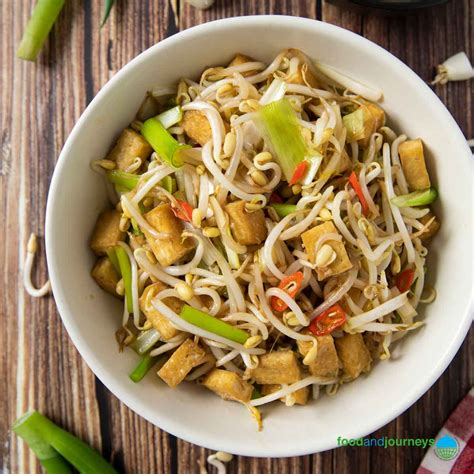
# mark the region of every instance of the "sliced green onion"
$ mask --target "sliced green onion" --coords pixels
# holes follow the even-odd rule
[[[66,462],[61,463],[57,455],[51,456],[54,452],[58,453],[75,467],[80,473],[89,474],[99,473],[104,474],[117,474],[116,470],[99,455],[100,454],[82,441],[66,431],[60,428],[47,418],[36,411],[26,413],[13,424],[13,431],[25,441],[39,458],[42,464],[47,470],[48,474],[60,474],[72,472],[68,468]],[[49,445],[50,449],[45,448]]]
[[[38,0],[27,25],[17,51],[17,57],[25,60],[34,61],[54,24],[65,3],[65,0]]]
[[[184,149],[190,148],[190,146],[178,142],[166,129],[157,116],[149,119],[144,122],[141,131],[142,134],[162,160],[174,167],[180,167],[185,163],[179,153]]]
[[[343,116],[343,123],[347,131],[347,141],[354,141],[365,138],[365,116],[364,111],[365,109],[361,107],[355,111],[347,115]]]
[[[183,117],[183,113],[180,106],[176,106],[160,114],[155,117],[162,123],[163,127],[167,129],[181,121]]]
[[[160,333],[154,328],[141,332],[132,345],[132,349],[136,351],[139,355],[143,355],[150,350],[152,346],[158,342],[160,338]]]
[[[151,370],[158,360],[158,357],[153,357],[146,353],[141,359],[139,363],[135,368],[130,374],[129,377],[133,382],[137,383],[141,381],[150,370]]]
[[[141,176],[118,170],[111,170],[107,172],[107,177],[110,182],[114,184],[121,189],[125,189],[127,192],[133,190],[136,186]]]
[[[274,203],[270,204],[270,206],[275,210],[279,217],[283,218],[296,211],[298,207],[294,204]]]
[[[112,265],[117,272],[118,273],[120,274],[120,268],[117,256],[115,252],[115,248],[112,247],[107,250],[107,255]]]
[[[435,201],[438,196],[438,191],[432,187],[422,191],[417,191],[403,195],[397,196],[391,199],[391,203],[398,207],[411,207],[427,205]]]
[[[240,344],[244,344],[249,337],[249,333],[233,326],[223,321],[188,305],[184,305],[179,316],[189,323],[207,331],[211,332],[224,338],[231,340]]]
[[[175,193],[177,189],[176,179],[171,176],[168,175],[163,178],[160,183],[161,185],[165,190],[171,194]]]
[[[266,143],[272,152],[281,168],[286,180],[290,181],[297,165],[308,155],[309,151],[301,131],[297,116],[291,105],[287,99],[283,99],[271,103],[261,108],[258,112],[256,122],[260,129]]]
[[[133,313],[133,306],[132,287],[131,266],[129,258],[125,249],[119,246],[115,246],[115,251],[119,264],[121,277],[122,277],[124,285],[125,293],[127,301],[127,309],[129,313]]]
[[[31,418],[27,423],[23,421],[24,416],[16,421],[14,426],[13,431],[26,442],[48,474],[69,474],[72,472],[72,468],[59,453],[44,440],[36,424],[31,422]]]
[[[110,14],[112,8],[115,2],[115,0],[106,0],[105,8],[103,17],[101,23],[101,28],[104,26]]]

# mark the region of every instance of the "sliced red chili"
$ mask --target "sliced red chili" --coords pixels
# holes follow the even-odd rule
[[[369,214],[369,208],[361,187],[357,177],[356,173],[353,171],[349,177],[349,182],[357,195],[362,207],[362,210],[365,217]]]
[[[175,216],[180,219],[187,222],[192,222],[192,216],[193,208],[188,202],[178,199],[176,199],[177,203],[177,207],[176,205],[172,205],[171,208]]]
[[[279,284],[278,288],[282,290],[286,293],[292,298],[294,298],[301,288],[302,282],[304,277],[302,272],[297,272],[285,278]],[[284,301],[274,295],[271,299],[271,304],[272,308],[276,311],[283,311],[287,309],[288,305]]]
[[[275,192],[272,192],[270,196],[269,201],[272,204],[279,204],[284,202],[280,195]]]
[[[397,275],[395,282],[396,286],[401,293],[408,291],[413,283],[415,275],[415,271],[413,269],[407,268]]]
[[[325,311],[312,320],[308,328],[316,336],[322,336],[327,335],[331,333],[336,329],[344,325],[347,319],[346,314],[340,305],[336,304]]]
[[[291,186],[297,184],[303,177],[306,171],[308,164],[309,163],[305,160],[301,161],[296,167],[294,172],[289,182],[290,187]]]

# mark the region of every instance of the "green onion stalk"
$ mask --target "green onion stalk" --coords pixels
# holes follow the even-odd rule
[[[65,0],[39,0],[34,8],[23,35],[17,51],[17,57],[30,61],[35,61],[38,54],[52,28],[64,5]]]
[[[437,190],[433,187],[432,187],[425,190],[412,192],[404,195],[399,195],[391,199],[391,203],[398,207],[411,207],[422,206],[430,204],[436,200],[438,196]]]
[[[287,99],[271,102],[271,103],[261,108],[257,114],[257,124],[264,138],[265,142],[272,152],[281,168],[283,174],[288,182],[290,181],[298,164],[302,162],[311,153],[308,148],[301,131],[297,116],[290,103]]]
[[[121,275],[123,280],[125,292],[127,303],[127,309],[129,313],[133,313],[133,304],[132,287],[131,264],[129,258],[125,249],[120,246],[116,246],[115,251],[119,265]]]
[[[13,425],[13,431],[26,442],[38,458],[41,464],[49,474],[68,474],[72,472],[71,465],[82,474],[117,474],[116,470],[100,456],[98,452],[76,437],[56,425],[37,411],[31,411],[19,418]]]
[[[191,147],[188,145],[179,143],[166,129],[182,120],[182,112],[181,107],[177,106],[173,108],[147,120],[142,125],[141,132],[144,137],[163,161],[176,168],[183,166],[184,162],[180,151]]]
[[[269,205],[276,211],[277,215],[281,218],[285,217],[294,212],[296,212],[297,208],[298,207],[294,204],[277,203],[273,203]]]
[[[145,376],[153,367],[158,361],[158,357],[153,357],[148,354],[144,354],[141,359],[139,363],[130,374],[129,377],[133,382],[137,383],[141,381]]]
[[[111,170],[107,172],[107,177],[110,182],[126,192],[132,191],[138,183],[140,176],[119,170]]]
[[[188,305],[184,305],[179,316],[189,323],[202,329],[240,344],[244,344],[249,337],[248,333],[221,320]]]

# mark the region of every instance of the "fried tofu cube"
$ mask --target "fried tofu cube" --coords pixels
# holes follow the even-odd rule
[[[309,387],[304,387],[290,394],[293,395],[295,404],[300,405],[304,405],[307,403],[309,394]],[[263,396],[271,394],[281,389],[281,385],[276,384],[274,385],[263,385],[261,391]],[[281,397],[279,401],[286,402],[286,397]]]
[[[112,295],[117,297],[119,296],[116,291],[116,286],[120,279],[120,276],[115,269],[110,261],[107,257],[103,257],[98,259],[91,272],[92,277],[101,288]]]
[[[116,210],[109,210],[101,213],[97,219],[90,243],[91,248],[95,254],[101,256],[106,255],[107,250],[112,247],[116,246],[119,242],[124,240],[126,234],[119,229],[121,217],[121,213]]]
[[[337,373],[339,369],[339,360],[334,343],[334,338],[330,335],[316,337],[318,345],[317,348],[317,355],[315,360],[308,365],[308,369],[312,375],[316,376],[332,378],[337,376]],[[298,340],[297,342],[298,350],[303,357],[307,355],[307,354],[314,344],[310,341],[302,341]]]
[[[422,141],[419,138],[414,140],[407,140],[399,146],[399,153],[402,167],[408,186],[411,191],[423,190],[429,188],[431,185],[425,161]]]
[[[369,143],[371,135],[377,131],[385,122],[385,113],[383,109],[376,105],[371,103],[367,103],[362,105],[354,112],[343,117],[343,123],[347,130],[347,137],[348,141],[357,141],[362,148],[366,148]]]
[[[259,244],[263,242],[267,236],[267,228],[265,222],[265,216],[263,210],[260,209],[250,213],[245,210],[245,201],[241,200],[226,205],[225,210],[229,217],[231,230],[234,237],[239,244],[248,245]]]
[[[168,237],[161,239],[157,239],[147,231],[144,231],[147,241],[161,266],[170,266],[190,253],[195,246],[194,241],[188,238],[182,241],[183,224],[174,214],[169,203],[165,203],[159,205],[144,215],[148,223],[158,232],[168,234]]]
[[[260,356],[259,361],[259,365],[254,369],[247,369],[246,373],[249,377],[254,379],[259,384],[265,385],[284,384],[291,384],[301,379],[301,372],[296,353],[290,350],[271,352]]]
[[[314,73],[314,67],[308,57],[298,49],[288,49],[288,57],[298,57],[299,63],[296,72],[286,77],[286,82],[293,84],[308,85],[314,88],[319,88],[319,84]]]
[[[182,124],[183,129],[187,136],[202,146],[212,139],[212,132],[210,124],[206,116],[203,112],[196,110],[190,110],[185,112],[183,117]]]
[[[363,372],[370,370],[371,362],[371,355],[365,344],[361,333],[355,334],[346,334],[339,338],[335,338],[335,343],[338,355],[342,363],[344,372],[352,379],[356,378]]]
[[[253,390],[253,386],[249,383],[243,380],[241,376],[234,372],[215,368],[205,376],[202,382],[204,386],[218,395],[225,400],[231,400],[246,403],[250,401]]]
[[[438,231],[440,227],[440,222],[436,216],[431,212],[421,218],[420,221],[423,225],[427,224],[434,216],[434,219],[429,225],[424,233],[419,236],[422,241],[429,241]]]
[[[167,383],[167,385],[173,388],[183,381],[184,379],[193,368],[201,364],[206,355],[206,351],[202,348],[190,338],[185,340],[162,367],[158,372],[159,377]]]
[[[132,164],[137,157],[143,161],[147,159],[153,151],[152,148],[141,134],[130,128],[126,128],[121,133],[115,145],[109,153],[107,159],[115,161],[118,169],[125,170]]]
[[[385,124],[385,113],[383,109],[374,104],[370,103],[366,103],[363,107],[365,120],[364,123],[364,137],[359,141],[359,145],[363,148],[368,147],[370,141],[371,135],[377,131],[381,127]]]
[[[146,287],[143,292],[139,300],[139,305],[140,309],[156,330],[161,334],[162,338],[166,341],[181,333],[181,331],[175,328],[170,321],[150,304],[150,300],[159,293],[167,288],[167,286],[159,281]],[[183,302],[177,298],[170,297],[164,299],[163,302],[165,304],[176,313],[179,314],[183,306]]]
[[[336,253],[336,259],[331,264],[321,268],[316,268],[317,277],[320,281],[331,276],[337,275],[346,271],[352,268],[352,264],[349,259],[343,242],[334,240],[330,240],[324,243],[330,245]],[[302,234],[301,237],[310,262],[315,263],[316,260],[315,247],[320,237],[327,233],[338,233],[337,229],[331,221],[326,222],[314,227]]]
[[[243,54],[239,53],[237,53],[235,57],[233,59],[228,65],[228,67],[236,66],[247,63],[248,62],[252,62],[256,61],[252,58]],[[253,75],[257,73],[257,70],[248,70],[250,71],[245,71],[241,73],[244,77]]]

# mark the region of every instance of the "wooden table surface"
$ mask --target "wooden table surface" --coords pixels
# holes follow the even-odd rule
[[[73,126],[88,103],[102,86],[124,65],[140,52],[162,39],[188,27],[214,19],[249,14],[286,14],[315,18],[342,26],[363,35],[391,51],[426,80],[432,78],[435,65],[454,53],[463,50],[474,60],[474,0],[453,0],[446,6],[405,17],[386,17],[360,13],[319,0],[219,0],[212,9],[201,13],[181,1],[177,25],[166,0],[118,0],[106,27],[99,29],[103,1],[68,1],[36,65],[20,61],[13,55],[35,0],[1,0],[0,94],[1,114],[0,208],[3,232],[0,250],[1,285],[0,378],[3,387],[0,398],[0,455],[3,473],[40,472],[37,462],[23,443],[10,433],[10,427],[15,419],[28,409],[38,409],[95,447],[122,472],[143,474],[152,473],[198,472],[198,460],[204,463],[209,451],[175,438],[140,418],[111,395],[85,364],[72,344],[61,322],[53,298],[32,299],[22,290],[21,273],[26,241],[31,230],[44,236],[44,214],[48,188],[58,154]],[[235,458],[227,471],[234,473],[274,473],[385,472],[408,473],[416,470],[424,454],[422,448],[364,448],[348,447],[309,456],[283,459]],[[408,437],[434,437],[449,414],[474,382],[473,331],[447,370],[430,391],[400,417],[376,432],[375,436]],[[467,137],[473,137],[473,81],[439,86],[435,90],[452,113]],[[40,257],[34,277],[38,283],[46,277],[45,259]]]

